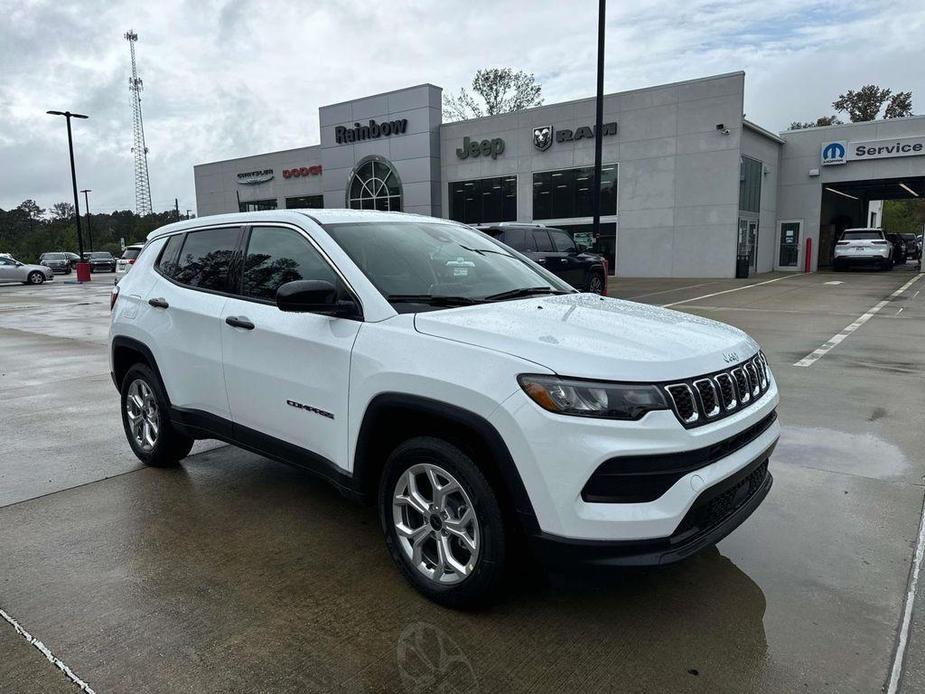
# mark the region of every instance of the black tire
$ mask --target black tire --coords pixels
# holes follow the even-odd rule
[[[195,440],[175,430],[169,419],[168,401],[155,374],[146,364],[134,364],[127,372],[120,386],[121,396],[120,400],[123,426],[129,444],[137,458],[149,466],[162,467],[173,466],[188,455]],[[154,444],[149,450],[145,450],[136,439],[131,430],[127,405],[128,395],[135,381],[142,381],[153,395],[158,415],[158,429]]]
[[[43,273],[39,271],[34,271],[28,274],[27,284],[36,285],[44,283],[45,277]]]
[[[603,290],[606,282],[606,279],[602,273],[597,271],[593,271],[589,273],[587,284],[587,291],[591,293],[599,294],[599,295],[603,294]]]
[[[72,269],[69,265],[64,273],[69,275],[72,274]]]
[[[486,606],[492,602],[503,582],[507,549],[505,524],[497,498],[490,484],[474,462],[463,450],[443,439],[425,436],[411,439],[398,446],[388,457],[380,483],[378,506],[381,524],[387,547],[396,565],[409,583],[428,599],[445,606],[458,609],[472,609]],[[435,581],[416,568],[400,543],[393,516],[393,497],[402,475],[413,466],[422,464],[435,466],[452,475],[463,489],[471,502],[478,528],[478,554],[470,573],[457,583],[445,585]]]

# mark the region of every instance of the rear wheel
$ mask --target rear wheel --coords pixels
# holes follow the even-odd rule
[[[28,274],[28,283],[30,284],[37,285],[41,284],[45,281],[45,277],[43,273],[39,271],[34,271]]]
[[[147,365],[137,364],[129,369],[122,382],[121,391],[122,418],[125,433],[133,452],[144,464],[161,467],[174,465],[189,454],[193,444],[193,439],[175,430],[170,422],[166,398],[153,371]]]
[[[380,519],[389,551],[394,561],[407,580],[421,593],[437,603],[456,608],[473,608],[489,603],[502,583],[506,551],[504,522],[498,502],[490,485],[473,460],[459,448],[444,440],[431,437],[419,437],[403,442],[388,458],[380,485],[379,504]]]
[[[588,291],[592,293],[599,294],[603,293],[605,279],[603,274],[598,272],[593,272],[589,274],[588,287]]]

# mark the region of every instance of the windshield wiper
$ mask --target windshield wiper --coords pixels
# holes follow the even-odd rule
[[[547,286],[540,287],[527,287],[515,289],[491,295],[485,297],[485,301],[497,301],[538,295],[553,294],[566,294],[570,292],[556,290]]]
[[[387,301],[394,303],[419,303],[437,306],[462,306],[480,303],[479,300],[468,297],[449,295],[413,294],[391,294],[386,297]]]
[[[460,244],[461,248],[467,251],[481,255],[488,254],[496,254],[505,257],[513,259],[517,259],[509,253],[500,250],[486,249],[482,249],[470,248],[466,246]]]

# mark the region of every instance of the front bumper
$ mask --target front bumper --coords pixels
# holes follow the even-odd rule
[[[691,510],[706,496],[752,464],[765,461],[780,435],[780,424],[772,417],[779,398],[773,377],[770,388],[760,399],[741,411],[697,428],[685,429],[671,411],[655,411],[635,422],[627,422],[563,416],[544,411],[521,392],[515,393],[491,415],[490,421],[506,443],[529,498],[536,526],[526,528],[529,535],[564,543],[616,543],[666,540],[676,535]],[[661,476],[659,494],[613,502],[588,493],[586,485],[603,465],[615,459],[631,461],[635,465],[648,460],[670,464],[656,470]],[[749,429],[757,433],[733,445],[728,444]],[[704,451],[721,451],[705,459]]]
[[[675,563],[715,544],[732,532],[754,512],[768,494],[773,483],[768,467],[772,446],[739,472],[704,492],[690,509],[675,532],[670,537],[635,541],[603,541],[575,540],[542,533],[530,538],[531,549],[538,560],[550,567],[574,567],[579,566],[606,567],[654,566]]]

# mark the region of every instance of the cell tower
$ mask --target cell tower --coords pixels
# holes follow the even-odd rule
[[[147,148],[145,142],[140,94],[143,88],[143,83],[137,74],[135,51],[135,43],[139,37],[132,29],[124,34],[124,38],[129,42],[131,58],[131,75],[129,82],[131,96],[133,117],[133,145],[136,210],[136,214],[143,216],[152,213],[150,187],[147,162]]]

